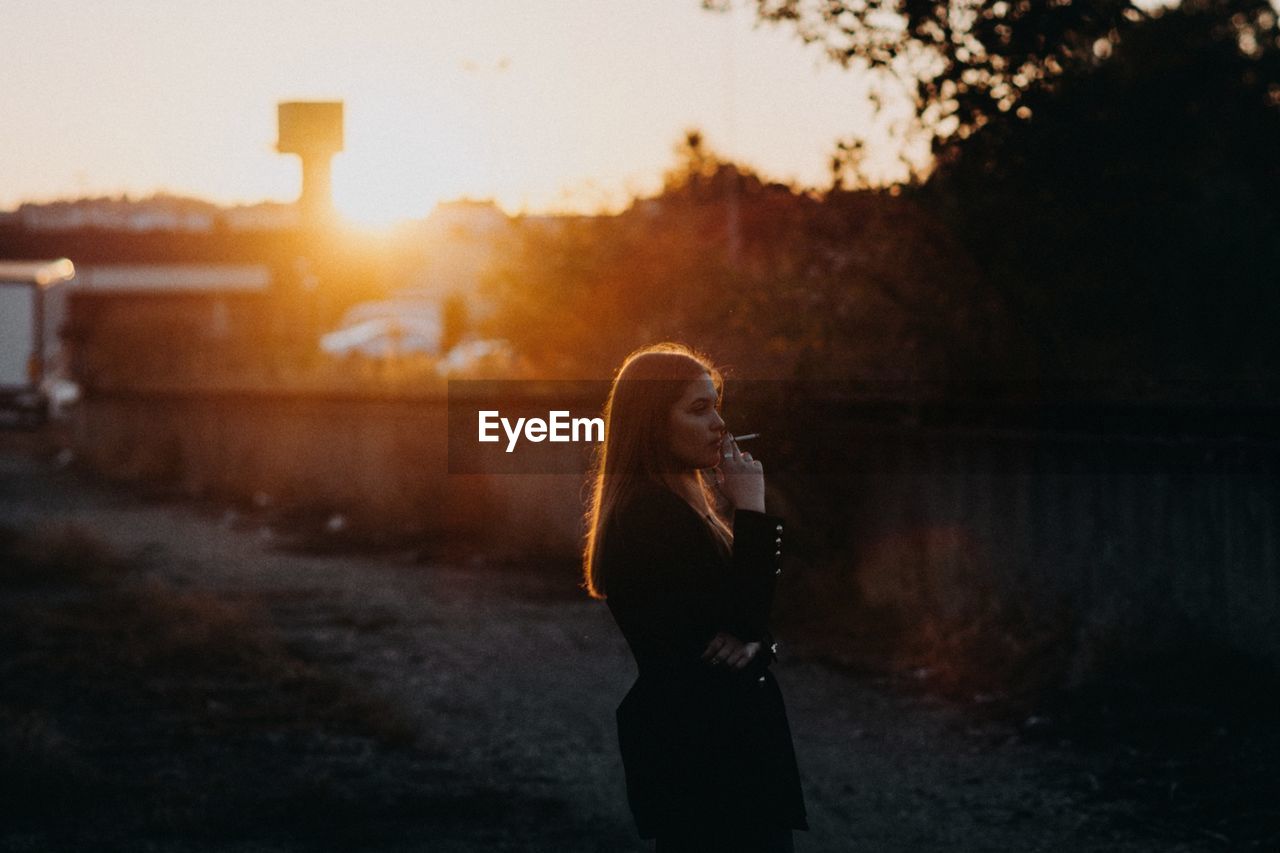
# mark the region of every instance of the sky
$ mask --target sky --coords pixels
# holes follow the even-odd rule
[[[60,198],[166,192],[228,204],[295,200],[301,183],[298,157],[276,153],[276,103],[288,100],[344,100],[347,148],[333,160],[334,197],[340,213],[357,224],[376,225],[426,215],[437,201],[461,197],[494,199],[510,212],[617,209],[630,197],[656,191],[686,128],[701,128],[711,149],[779,180],[818,186],[828,184],[828,162],[837,139],[868,127],[873,117],[863,77],[835,67],[786,28],[757,24],[748,9],[709,13],[692,0],[365,0],[0,0],[0,44],[6,65],[0,88],[0,209]]]

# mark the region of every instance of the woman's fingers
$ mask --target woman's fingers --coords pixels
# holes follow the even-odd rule
[[[716,666],[731,654],[732,650],[729,646],[732,636],[721,632],[716,634],[709,643],[701,658],[705,662]]]
[[[722,469],[751,471],[761,469],[760,463],[754,459],[750,452],[741,452],[731,434],[726,433],[721,442]]]
[[[755,656],[759,653],[761,646],[759,642],[742,643],[739,647],[729,658],[727,662],[728,666],[735,669],[741,669],[747,666]]]
[[[764,512],[764,482],[762,465],[748,453],[741,453],[733,440],[732,435],[726,433],[721,441],[722,459],[718,468],[719,472],[718,483],[723,494],[735,509],[753,510],[759,512]]]
[[[761,643],[757,642],[744,643],[729,633],[720,632],[713,637],[702,656],[702,660],[713,666],[724,666],[737,670],[745,668],[759,652],[761,648]]]
[[[702,660],[713,666],[719,666],[731,662],[740,651],[743,644],[731,634],[720,632],[712,638],[702,656]]]

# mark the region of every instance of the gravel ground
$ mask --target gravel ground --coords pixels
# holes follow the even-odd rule
[[[260,780],[289,768],[329,779],[330,788],[352,775],[342,813],[329,824],[337,834],[348,819],[357,840],[276,833],[269,810],[233,836],[199,837],[178,819],[163,833],[142,822],[132,838],[114,843],[119,849],[212,850],[360,849],[456,851],[639,851],[648,849],[633,833],[625,803],[612,714],[634,674],[632,661],[605,608],[582,597],[565,574],[463,558],[425,562],[415,553],[351,556],[311,556],[284,549],[279,532],[229,510],[175,501],[149,500],[97,483],[32,452],[33,441],[9,434],[0,445],[0,523],[20,530],[68,522],[98,538],[154,581],[228,602],[251,602],[274,638],[307,666],[384,708],[410,730],[407,737],[371,747],[369,739],[322,731],[299,746],[280,733],[254,740],[228,722],[189,733],[180,746],[152,743],[135,710],[128,737],[105,710],[96,712],[107,727],[103,749],[162,763],[197,789],[220,761]],[[1179,851],[1228,849],[1222,838],[1190,836],[1145,821],[1132,805],[1107,791],[1099,758],[1056,744],[1027,742],[1010,726],[983,722],[943,702],[814,663],[790,660],[784,655],[775,668],[789,708],[813,828],[796,839],[798,851]],[[20,833],[0,831],[0,849],[53,849],[53,836],[37,821]],[[240,782],[222,780],[201,801],[215,800]],[[55,697],[42,700],[51,719],[63,719]],[[226,705],[226,698],[208,698],[205,716]],[[171,729],[195,725],[178,713]],[[156,787],[142,786],[138,797],[158,796]],[[364,831],[374,823],[388,830],[370,835]]]

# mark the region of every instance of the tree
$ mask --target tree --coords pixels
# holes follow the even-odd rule
[[[1028,115],[1020,108],[1027,93],[1053,89],[1061,79],[1104,62],[1127,31],[1149,17],[1128,0],[739,0],[754,8],[760,20],[790,25],[805,42],[820,45],[830,59],[846,67],[862,69],[873,74],[878,105],[892,96],[906,97],[914,107],[917,123],[899,134],[925,133],[940,143],[969,136],[994,117],[1006,113]],[[838,156],[855,167],[864,139],[857,134],[840,144]],[[735,0],[702,0],[704,8],[724,11],[734,5]]]
[[[993,119],[980,135],[940,147],[939,167],[920,195],[922,203],[939,212],[982,269],[1019,329],[1021,357],[1042,378],[1080,380],[1093,392],[1162,397],[1228,398],[1275,395],[1280,351],[1272,326],[1280,310],[1274,272],[1280,265],[1280,38],[1275,11],[1257,0],[1193,0],[1133,27],[1100,67],[1062,79],[1053,90],[1026,94],[1027,121],[1008,115]]]
[[[1000,339],[1000,312],[963,251],[937,218],[915,201],[897,192],[833,192],[822,198],[770,181],[713,154],[696,132],[685,136],[661,195],[639,200],[618,216],[521,220],[519,234],[487,283],[497,308],[485,332],[509,339],[539,373],[578,378],[607,374],[631,348],[672,337],[704,348],[745,375],[757,377],[891,381],[898,385],[969,377],[971,372],[996,364],[990,347]]]
[[[1145,12],[1117,0],[865,0],[751,0],[760,19],[790,24],[807,41],[823,44],[833,59],[905,83],[921,127],[932,129],[935,171],[904,194],[958,240],[952,259],[973,262],[983,286],[948,295],[942,302],[981,315],[992,302],[1004,332],[983,350],[1003,375],[1051,383],[1081,381],[1086,394],[1200,397],[1272,396],[1280,369],[1280,345],[1268,326],[1280,310],[1274,274],[1280,260],[1280,28],[1269,0],[1185,0],[1176,7]],[[856,162],[858,139],[843,144],[840,156]]]

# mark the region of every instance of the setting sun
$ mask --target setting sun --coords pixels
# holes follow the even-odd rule
[[[388,228],[402,221],[424,217],[441,198],[439,189],[432,186],[432,176],[418,164],[408,167],[394,160],[379,160],[370,156],[355,160],[353,155],[339,155],[334,162],[333,188],[334,204],[341,219],[357,227],[377,229]]]

